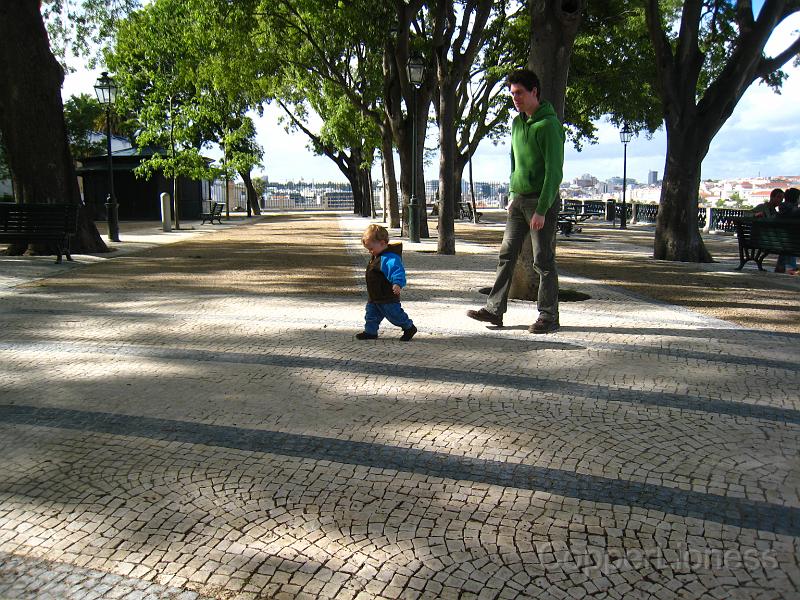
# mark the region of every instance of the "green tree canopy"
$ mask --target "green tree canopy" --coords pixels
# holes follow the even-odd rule
[[[117,24],[131,13],[141,7],[141,0],[115,0],[111,2],[104,0],[43,0],[40,4],[41,15],[47,28],[51,51],[65,66],[67,57],[89,57],[90,66],[94,66],[101,58],[102,49],[114,36]]]
[[[73,158],[79,160],[83,158],[104,152],[105,146],[105,140],[92,139],[91,133],[104,130],[105,124],[105,109],[96,99],[86,93],[78,96],[71,96],[64,104],[64,110],[70,148]]]

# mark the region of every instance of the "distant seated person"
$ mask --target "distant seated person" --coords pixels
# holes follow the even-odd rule
[[[753,208],[753,217],[762,217],[771,218],[777,216],[777,209],[784,199],[784,192],[781,188],[776,188],[771,191],[769,200],[760,204]]]
[[[782,218],[800,218],[800,208],[798,205],[798,200],[800,197],[800,189],[796,188],[790,188],[785,191],[783,202],[777,207],[777,215]]]
[[[784,200],[778,207],[777,211],[779,219],[788,218],[800,219],[800,208],[797,203],[800,198],[800,189],[796,188],[790,188],[786,190]],[[797,257],[788,255],[781,254],[778,257],[775,269],[776,273],[785,273],[793,275],[797,274]]]

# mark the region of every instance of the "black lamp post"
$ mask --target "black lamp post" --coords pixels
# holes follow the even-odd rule
[[[423,81],[424,77],[425,65],[423,60],[417,56],[410,56],[407,62],[407,74],[409,82],[413,85],[413,96],[411,120],[412,124],[412,159],[411,182],[411,192],[408,209],[409,215],[409,241],[414,242],[420,242],[420,228],[418,204],[416,196],[416,166],[417,158],[416,156],[417,144],[416,114],[417,110],[417,92]]]
[[[108,167],[108,178],[109,192],[106,203],[108,227],[108,237],[110,241],[119,242],[119,232],[118,209],[114,189],[113,164],[112,158],[111,135],[111,128],[110,115],[112,105],[116,102],[117,89],[113,79],[109,76],[107,72],[102,72],[101,76],[97,81],[94,87],[99,102],[106,107],[106,124]]]
[[[633,133],[627,124],[625,124],[620,132],[620,139],[624,146],[623,184],[622,207],[620,222],[620,229],[627,229],[627,217],[626,194],[627,172],[626,174],[627,164],[627,144],[631,141]]]

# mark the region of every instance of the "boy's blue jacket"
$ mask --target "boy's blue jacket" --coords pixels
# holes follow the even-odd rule
[[[384,303],[399,302],[398,298],[392,291],[392,286],[396,284],[403,288],[406,284],[406,276],[402,258],[402,243],[392,243],[379,255],[372,257],[366,269],[366,281],[369,300],[376,303]]]

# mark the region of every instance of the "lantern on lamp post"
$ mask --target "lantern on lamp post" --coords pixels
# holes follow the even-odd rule
[[[110,241],[119,242],[119,232],[118,209],[114,189],[113,165],[111,141],[111,109],[116,100],[117,88],[113,79],[107,72],[103,72],[94,87],[98,100],[106,109],[106,127],[108,166],[108,186],[109,192],[107,198],[106,205],[108,228],[108,237]]]
[[[414,55],[409,58],[406,66],[408,79],[413,88],[411,120],[412,126],[412,148],[411,191],[408,208],[409,228],[409,242],[420,242],[420,220],[419,209],[416,194],[417,137],[417,93],[424,79],[425,71],[425,62],[418,56]]]
[[[623,180],[622,206],[620,218],[620,229],[627,229],[626,185],[627,181],[627,144],[631,141],[633,132],[626,123],[620,131],[620,139],[624,146]]]

